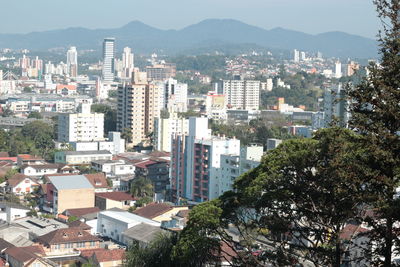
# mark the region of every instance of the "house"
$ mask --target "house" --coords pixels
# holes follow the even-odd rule
[[[165,203],[150,203],[145,206],[134,211],[133,213],[140,216],[160,222],[164,221],[168,221],[172,220],[172,217],[179,213],[177,212],[189,210],[189,206],[175,206]]]
[[[93,161],[91,164],[92,168],[96,170],[96,171],[103,172],[105,173],[107,177],[115,177],[123,175],[129,175],[133,176],[135,172],[135,168],[133,164],[127,163],[123,160],[96,160],[98,161]]]
[[[37,255],[36,253],[32,252],[32,249],[25,248],[21,247],[10,247],[12,248],[7,248],[4,252],[6,260],[9,263],[10,267],[31,267],[29,266],[36,267],[54,267],[58,266],[56,263],[50,260]]]
[[[6,222],[10,223],[19,218],[26,217],[30,210],[29,208],[24,206],[20,204],[9,202],[0,202],[0,220],[6,221]]]
[[[186,225],[189,217],[189,214],[190,210],[180,210],[176,215],[171,217],[171,220],[167,221],[162,221],[161,223],[161,227],[166,229],[178,231],[183,229]]]
[[[127,209],[135,204],[135,199],[129,194],[122,192],[106,192],[104,193],[96,193],[95,196],[95,206],[102,210],[105,210],[113,208],[126,209]]]
[[[24,165],[30,165],[41,164],[44,162],[43,158],[37,156],[33,156],[28,154],[18,154],[17,157],[17,165],[20,167]]]
[[[94,174],[86,174],[84,175],[92,185],[94,188],[96,193],[99,192],[106,192],[110,189],[109,188],[106,177],[105,176],[103,173],[96,173]]]
[[[134,242],[139,242],[140,247],[146,247],[150,243],[159,235],[168,233],[168,231],[162,229],[158,226],[156,226],[144,223],[140,223],[126,230],[122,233],[123,238],[123,242],[129,246],[130,245]]]
[[[31,178],[29,177],[24,174],[20,173],[13,175],[7,182],[6,189],[6,191],[11,192],[16,195],[22,195],[27,194],[33,192],[33,189],[39,185],[35,178]]]
[[[112,158],[112,153],[108,151],[104,150],[100,150],[98,151],[59,151],[55,153],[54,160],[55,163],[71,164],[72,165],[90,164],[92,161],[101,160],[111,160]]]
[[[103,267],[122,266],[123,261],[125,257],[125,250],[123,249],[116,249],[112,250],[98,250],[93,253],[92,258],[93,263],[97,266]]]
[[[80,250],[91,249],[99,248],[101,239],[89,233],[81,228],[66,228],[64,229],[58,229],[51,232],[45,235],[38,237],[35,241],[43,246],[45,252],[47,256],[78,255],[80,254]]]
[[[116,241],[121,242],[127,245],[123,240],[122,233],[126,230],[132,227],[141,223],[146,223],[155,226],[160,226],[160,223],[137,215],[131,213],[123,210],[117,209],[112,209],[110,210],[102,211],[98,214],[97,225],[97,232]]]
[[[50,211],[54,214],[58,214],[63,213],[66,209],[83,208],[87,208],[94,207],[94,188],[93,186],[84,175],[64,175],[62,176],[47,176],[49,182],[47,185],[46,202],[44,208]]]
[[[125,253],[126,253],[124,249],[111,249],[113,250],[106,249],[100,248],[102,249],[97,249],[82,251],[81,256],[82,258],[86,259],[86,261],[90,262],[91,260],[95,266],[106,267],[114,267],[121,266],[123,265],[123,261],[125,257]]]
[[[69,85],[61,84],[57,84],[56,89],[56,94],[63,95],[69,95],[76,94],[77,85]]]
[[[58,173],[59,167],[59,165],[57,164],[49,164],[45,163],[43,164],[25,164],[20,167],[20,172],[28,176],[38,176],[36,177],[42,176],[48,174],[54,174]]]

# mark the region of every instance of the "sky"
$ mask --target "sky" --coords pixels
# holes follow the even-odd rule
[[[377,32],[380,27],[372,0],[65,0],[0,0],[1,15],[0,20],[0,33],[24,33],[73,27],[98,28],[118,28],[134,20],[138,20],[151,26],[163,29],[180,29],[199,22],[205,19],[214,18],[218,19],[225,18],[235,19],[253,25],[268,29],[279,27],[314,34],[331,31],[341,31],[366,37],[375,38]]]

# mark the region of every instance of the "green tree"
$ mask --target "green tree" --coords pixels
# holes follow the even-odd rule
[[[103,113],[104,115],[104,130],[105,134],[109,134],[107,133],[111,131],[116,131],[117,111],[110,106],[109,105],[101,104],[94,104],[90,107],[92,112]]]
[[[69,216],[68,218],[68,222],[73,222],[78,220],[79,218],[75,216]]]
[[[133,133],[132,135],[132,130],[128,128],[124,128],[122,132],[121,133],[121,138],[125,139],[126,143],[127,145],[127,143],[131,143],[132,141]]]
[[[148,197],[152,197],[154,193],[153,189],[153,185],[151,180],[147,178],[141,176],[139,177],[134,178],[131,187],[131,194],[135,197],[141,198]]]
[[[31,118],[42,119],[43,117],[39,112],[35,111],[31,112],[28,116],[28,118]]]
[[[138,242],[134,242],[129,248],[127,252],[126,257],[124,261],[124,266],[131,267],[154,267],[163,266],[168,267],[179,266],[174,260],[171,256],[173,247],[176,243],[177,239],[175,234],[167,233],[163,233],[158,235],[146,246],[141,246]]]
[[[376,0],[374,2],[383,25],[383,29],[380,33],[379,39],[381,59],[379,66],[373,63],[369,67],[369,76],[356,86],[348,86],[348,94],[350,98],[352,117],[350,125],[364,137],[362,144],[369,149],[369,158],[365,161],[373,170],[370,174],[364,177],[366,190],[366,201],[374,212],[374,217],[368,217],[367,221],[372,229],[369,236],[375,244],[372,256],[374,266],[392,266],[392,254],[400,251],[400,229],[399,225],[400,219],[400,200],[396,191],[400,183],[400,105],[400,22],[399,18],[400,8],[400,1]]]

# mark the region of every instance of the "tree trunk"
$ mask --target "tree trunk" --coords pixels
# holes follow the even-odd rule
[[[384,267],[391,267],[392,257],[393,236],[393,221],[392,217],[389,212],[389,215],[387,219],[386,231],[385,238],[384,257]]]

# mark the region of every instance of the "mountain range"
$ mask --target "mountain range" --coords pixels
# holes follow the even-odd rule
[[[268,30],[231,19],[209,19],[179,30],[161,30],[138,21],[133,21],[119,28],[111,29],[99,29],[71,28],[23,34],[0,34],[0,48],[7,48],[20,49],[25,48],[38,51],[42,51],[54,48],[66,48],[71,45],[76,46],[80,49],[101,49],[103,38],[108,37],[115,37],[118,50],[121,50],[125,45],[133,48],[135,52],[142,53],[163,52],[167,54],[179,54],[188,51],[221,49],[225,46],[245,46],[249,48],[253,46],[258,48],[290,50],[296,49],[304,51],[315,52],[320,51],[326,56],[345,58],[349,57],[356,58],[376,58],[378,45],[375,40],[342,32],[330,32],[314,35],[296,31],[279,28]]]

